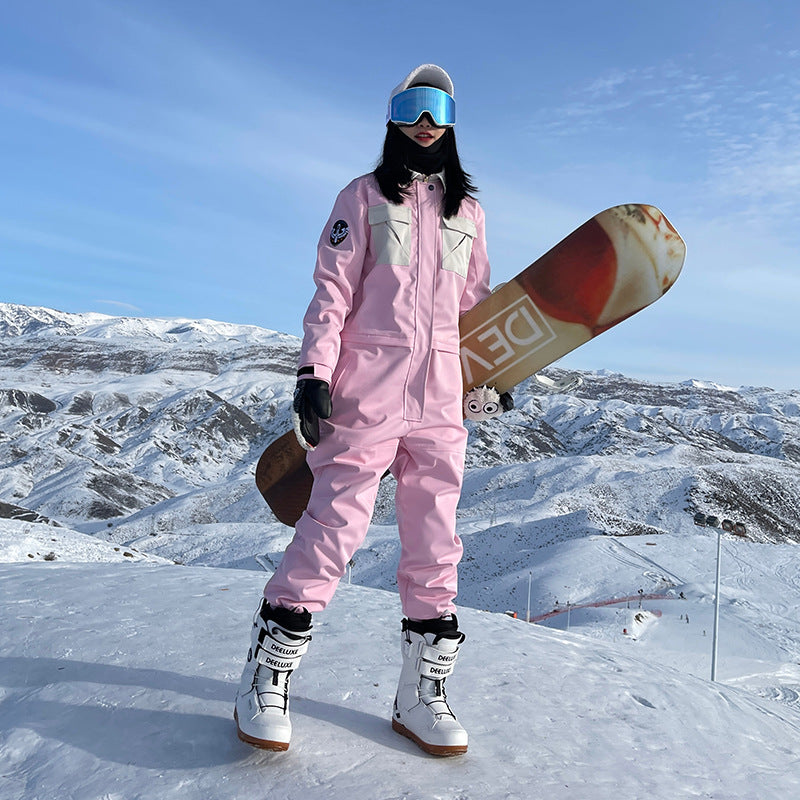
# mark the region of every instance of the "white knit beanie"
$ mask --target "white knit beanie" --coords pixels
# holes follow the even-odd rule
[[[413,84],[421,83],[430,85],[443,91],[454,98],[454,87],[453,82],[448,73],[442,68],[433,64],[423,64],[412,70],[397,87],[396,86],[390,95],[389,101],[398,94],[406,90]]]

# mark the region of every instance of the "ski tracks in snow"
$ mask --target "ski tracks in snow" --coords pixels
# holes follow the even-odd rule
[[[685,580],[671,572],[661,565],[621,542],[615,538],[611,538],[603,542],[604,548],[613,558],[621,563],[638,569],[644,567],[642,575],[665,587],[686,584]]]

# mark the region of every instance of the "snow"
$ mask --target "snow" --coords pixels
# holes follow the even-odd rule
[[[382,483],[373,526],[329,609],[315,616],[313,645],[293,679],[294,740],[287,754],[257,752],[235,738],[233,700],[260,591],[293,533],[271,516],[253,484],[253,464],[267,442],[287,428],[297,339],[273,331],[206,320],[149,320],[73,314],[0,303],[4,361],[0,366],[0,498],[10,519],[0,521],[0,800],[143,800],[147,798],[323,798],[330,800],[489,800],[515,798],[719,798],[793,798],[800,782],[800,581],[797,568],[800,392],[726,388],[700,379],[681,386],[644,384],[614,373],[583,373],[584,386],[571,395],[546,395],[530,384],[515,388],[516,411],[473,429],[457,528],[466,549],[460,572],[459,617],[467,638],[447,692],[471,738],[466,757],[433,759],[390,729],[389,714],[400,666],[396,571],[399,549],[390,478]],[[694,510],[747,521],[749,538],[723,537],[718,683],[709,681],[714,608],[716,531],[693,525]]]
[[[101,541],[94,537],[65,528],[11,520],[0,519],[0,563],[24,562],[28,560],[54,562],[62,559],[71,562],[101,562],[146,561],[152,563],[172,563],[168,560],[148,553],[142,553],[134,547],[122,547]]]
[[[399,667],[399,602],[393,592],[342,583],[329,609],[315,616],[313,645],[293,679],[294,738],[289,751],[280,755],[255,750],[237,740],[231,712],[252,618],[267,573],[249,570],[147,563],[98,563],[87,556],[87,537],[48,526],[3,522],[0,552],[0,568],[0,783],[2,800],[196,798],[261,797],[277,798],[495,800],[501,798],[787,798],[797,791],[800,745],[800,668],[797,664],[797,610],[800,591],[792,564],[795,547],[726,542],[727,581],[723,599],[724,629],[720,683],[690,673],[708,660],[709,587],[684,585],[686,600],[676,595],[660,603],[661,615],[623,606],[571,610],[569,632],[562,614],[552,628],[462,606],[459,621],[468,638],[448,686],[451,702],[471,736],[468,755],[444,760],[429,757],[390,729],[389,714]],[[571,582],[577,593],[598,549],[613,552],[619,580],[661,560],[691,577],[708,555],[702,547],[680,564],[680,537],[658,539],[659,556],[642,556],[647,542],[600,537],[584,554],[556,549],[540,560],[553,585]],[[58,540],[40,543],[59,552],[56,562],[31,561],[21,554],[33,542],[31,528]],[[14,549],[14,536],[23,536],[24,547]],[[110,557],[113,547],[94,541]],[[747,609],[737,622],[735,604]]]
[[[47,337],[54,329],[60,335],[80,336],[87,339],[116,340],[150,338],[166,342],[186,342],[207,343],[217,341],[235,341],[239,339],[270,341],[277,337],[289,340],[293,338],[257,326],[237,324],[207,319],[121,317],[92,312],[77,314],[39,307],[34,307],[0,302],[0,335],[9,336],[41,332]]]

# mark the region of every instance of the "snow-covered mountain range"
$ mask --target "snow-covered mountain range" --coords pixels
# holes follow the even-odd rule
[[[292,531],[276,521],[253,486],[254,466],[265,445],[287,429],[299,342],[296,338],[264,329],[203,320],[124,318],[0,304],[0,515],[29,521],[48,520],[117,544],[188,564],[258,568],[254,554],[267,566],[279,559]],[[466,543],[460,601],[484,609],[522,611],[527,601],[521,595],[531,551],[603,535],[628,536],[687,532],[700,535],[691,518],[698,511],[746,524],[747,540],[761,544],[800,541],[800,391],[778,392],[765,388],[727,388],[692,379],[680,385],[643,383],[617,374],[583,373],[583,385],[570,395],[547,394],[532,380],[515,389],[516,409],[497,420],[472,426],[464,491],[459,510],[459,530]],[[394,526],[391,478],[382,483],[371,533],[357,559],[355,578],[362,585],[393,589],[398,547]],[[534,610],[545,611],[554,598],[539,590]],[[648,591],[662,584],[657,576],[641,588]]]
[[[384,481],[368,538],[329,609],[315,619],[314,648],[294,680],[296,741],[284,757],[252,751],[234,737],[231,708],[256,597],[293,532],[274,519],[252,483],[255,461],[266,444],[287,428],[298,340],[272,331],[209,321],[120,318],[0,304],[0,795],[15,800],[68,794],[75,799],[240,796],[476,800],[529,797],[784,798],[795,793],[800,762],[800,585],[795,559],[800,532],[800,391],[721,387],[700,380],[662,386],[604,373],[583,373],[584,384],[570,395],[547,395],[532,381],[515,389],[516,409],[498,420],[472,427],[458,527],[466,549],[460,572],[460,617],[469,639],[448,693],[472,737],[468,756],[453,762],[430,761],[389,728],[400,612],[393,583],[398,553],[391,480]],[[696,511],[746,523],[747,536],[724,535],[723,547],[718,684],[708,682],[713,617],[716,531],[693,523]],[[540,620],[536,627],[504,616],[504,610]]]
[[[201,320],[124,318],[0,304],[0,501],[81,529],[100,521],[169,531],[173,517],[196,523],[263,523],[271,518],[252,487],[253,466],[265,445],[286,429],[298,344],[294,337],[259,328]],[[665,385],[640,382],[620,375],[584,373],[584,385],[570,395],[548,395],[530,381],[515,390],[517,409],[499,420],[473,427],[468,454],[469,474],[461,513],[465,518],[503,507],[509,497],[522,498],[530,514],[558,531],[577,514],[599,532],[620,534],[675,529],[677,518],[698,510],[745,521],[751,541],[797,541],[800,537],[800,505],[796,502],[800,469],[800,391],[778,392],[765,388],[727,388],[699,381]],[[381,495],[375,522],[391,522],[391,486]]]

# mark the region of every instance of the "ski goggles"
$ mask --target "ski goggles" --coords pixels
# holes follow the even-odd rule
[[[407,89],[391,98],[389,106],[389,120],[399,125],[411,126],[417,123],[424,113],[428,113],[437,127],[452,127],[455,123],[455,102],[452,96],[437,88],[425,86],[418,86]]]

